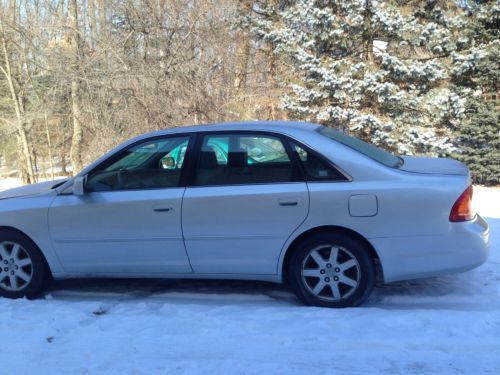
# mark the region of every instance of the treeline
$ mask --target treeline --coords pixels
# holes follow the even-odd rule
[[[189,124],[258,119],[303,119],[335,126],[398,152],[455,156],[467,162],[479,183],[498,183],[500,174],[498,113],[495,100],[485,101],[485,95],[497,95],[499,6],[497,1],[476,2],[430,1],[344,1],[152,0],[3,0],[0,11],[0,155],[7,169],[17,170],[24,182],[33,183],[39,178],[72,173],[129,137],[148,131]]]

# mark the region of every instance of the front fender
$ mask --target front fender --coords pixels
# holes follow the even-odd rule
[[[45,258],[53,275],[56,276],[63,273],[62,266],[53,249],[48,226],[48,212],[50,205],[56,196],[56,192],[52,191],[47,193],[35,196],[31,196],[12,198],[0,200],[0,228],[17,230],[27,236],[38,246]]]

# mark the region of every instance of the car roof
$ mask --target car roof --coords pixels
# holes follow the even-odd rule
[[[181,126],[157,131],[141,135],[134,140],[158,136],[181,133],[207,132],[228,131],[267,131],[291,135],[293,135],[302,131],[313,131],[321,125],[306,122],[288,121],[243,121],[241,122],[234,122],[218,123],[202,125],[197,125]]]

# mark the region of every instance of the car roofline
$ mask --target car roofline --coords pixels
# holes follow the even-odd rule
[[[285,134],[292,134],[294,131],[299,130],[313,131],[322,126],[322,125],[314,123],[295,121],[276,120],[260,121],[251,121],[229,122],[179,126],[146,133],[133,138],[131,141],[135,141],[159,136],[175,134],[224,131],[267,131]]]
[[[75,177],[86,175],[91,170],[114,154],[135,143],[143,141],[152,138],[180,134],[203,133],[209,132],[232,131],[244,131],[269,132],[294,137],[297,132],[305,131],[312,132],[322,126],[316,123],[296,121],[275,120],[263,121],[251,121],[229,122],[206,124],[181,126],[145,133],[132,138],[122,143],[82,169]],[[70,179],[55,189],[60,194],[65,194],[70,186],[71,188],[73,178]]]

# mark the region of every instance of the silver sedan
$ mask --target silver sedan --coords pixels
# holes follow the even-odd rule
[[[301,301],[308,305],[338,307],[359,305],[370,295],[377,277],[386,282],[441,275],[468,270],[482,264],[488,256],[488,224],[471,208],[472,188],[468,168],[457,161],[441,158],[399,157],[330,128],[308,123],[276,122],[250,122],[177,128],[140,136],[120,146],[86,168],[73,178],[27,186],[0,193],[0,296],[35,298],[54,279],[93,277],[125,277],[246,279],[288,283]]]

